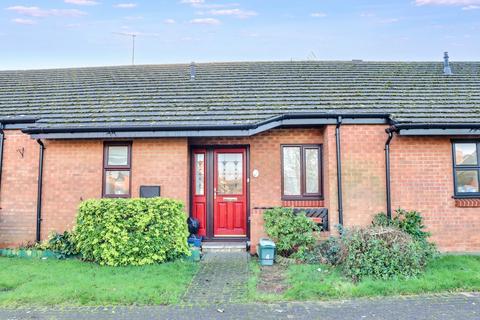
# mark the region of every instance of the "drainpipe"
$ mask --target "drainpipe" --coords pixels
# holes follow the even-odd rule
[[[386,129],[386,131],[388,135],[388,137],[385,144],[385,148],[386,178],[386,197],[387,213],[387,217],[390,221],[392,217],[391,202],[391,191],[390,170],[390,145],[391,141],[393,138],[394,134],[392,130],[388,129]]]
[[[36,142],[40,145],[39,154],[39,164],[38,179],[37,200],[37,204],[36,227],[36,241],[40,243],[41,237],[41,226],[42,218],[41,214],[42,206],[42,198],[43,176],[43,171],[44,153],[45,147],[43,143],[39,138]]]
[[[337,169],[337,186],[338,204],[339,224],[343,226],[343,208],[342,187],[342,176],[341,153],[341,148],[340,131],[340,127],[342,123],[342,118],[340,115],[337,119],[336,130],[336,147]]]

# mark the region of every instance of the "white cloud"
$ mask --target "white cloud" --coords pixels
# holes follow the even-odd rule
[[[11,21],[17,24],[26,25],[33,25],[37,23],[33,20],[29,19],[18,18],[14,18],[16,19],[12,19]]]
[[[217,25],[221,24],[220,20],[213,18],[196,18],[198,19],[194,19],[190,20],[190,23],[193,24],[213,25]]]
[[[389,18],[385,19],[379,20],[380,23],[389,24],[398,22],[401,20],[398,18]]]
[[[323,12],[315,12],[310,14],[312,15],[310,16],[318,18],[322,18],[327,16],[327,14]]]
[[[90,0],[64,0],[65,3],[77,5],[81,5],[90,6],[100,4],[96,1]]]
[[[196,8],[209,9],[217,9],[226,8],[237,7],[241,5],[238,3],[226,3],[222,4],[216,3],[208,3],[208,4],[203,0],[181,0],[180,3],[189,5]]]
[[[471,10],[476,10],[480,9],[480,5],[467,5],[469,6],[462,7],[462,10],[468,11]]]
[[[208,4],[202,3],[204,4],[198,4],[193,6],[208,9],[217,9],[226,8],[237,7],[241,5],[238,3],[217,4]]]
[[[174,24],[177,22],[173,19],[165,19],[163,22],[166,24]]]
[[[137,4],[135,3],[120,3],[113,6],[116,8],[128,9],[137,7]]]
[[[480,0],[415,0],[415,4],[419,6],[426,5],[443,5],[462,6],[466,6],[480,4]]]
[[[65,17],[76,17],[86,15],[86,13],[82,11],[75,9],[42,9],[38,7],[34,6],[29,7],[25,6],[12,6],[5,9],[11,11],[12,11],[22,15],[34,17],[62,16]]]
[[[181,0],[181,3],[186,4],[194,5],[203,4],[204,2],[204,0]]]
[[[141,20],[145,18],[141,15],[136,15],[138,16],[127,16],[123,18],[126,20],[132,21],[135,20]]]
[[[234,16],[240,18],[247,18],[258,15],[258,13],[254,11],[248,10],[244,10],[236,8],[234,9],[215,9],[208,12],[212,15],[223,16]]]

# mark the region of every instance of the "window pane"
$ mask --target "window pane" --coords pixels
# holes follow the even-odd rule
[[[464,193],[479,192],[478,170],[458,170],[456,171],[457,183],[457,192],[460,193]]]
[[[300,155],[301,147],[283,147],[283,168],[284,190],[284,195],[301,195],[301,176]]]
[[[306,182],[306,193],[314,194],[319,193],[319,161],[318,156],[319,152],[318,149],[306,149],[305,152],[306,178],[305,176]]]
[[[108,160],[107,164],[113,166],[124,166],[128,165],[128,146],[109,146],[108,149]]]
[[[204,180],[205,175],[204,168],[204,161],[205,155],[203,154],[195,154],[195,194],[198,195],[204,195],[204,184],[205,178]]]
[[[243,153],[219,153],[217,158],[218,176],[218,180],[217,193],[221,195],[228,194],[243,194]]]
[[[108,195],[128,195],[129,191],[130,171],[105,171],[105,193]]]
[[[476,144],[474,143],[456,143],[455,145],[456,157],[456,164],[459,165],[476,165],[477,163],[477,153]]]

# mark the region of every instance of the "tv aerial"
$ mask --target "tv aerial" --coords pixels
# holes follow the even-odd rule
[[[137,33],[125,32],[114,32],[112,33],[124,36],[128,36],[132,38],[132,51],[131,64],[134,65],[135,63],[135,39],[138,34]]]

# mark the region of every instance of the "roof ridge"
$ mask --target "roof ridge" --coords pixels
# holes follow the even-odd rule
[[[357,60],[352,60],[263,60],[241,61],[217,61],[195,62],[196,66],[213,65],[221,65],[260,64],[289,64],[287,63],[297,64],[301,63],[308,64],[332,64],[336,63],[347,64],[383,64],[387,65],[398,64],[443,64],[443,61],[436,61],[420,60],[416,61],[402,60]],[[191,63],[185,63],[154,63],[130,65],[112,65],[90,66],[62,67],[25,69],[8,69],[0,70],[0,72],[24,72],[47,71],[59,71],[78,70],[101,69],[112,69],[129,68],[133,69],[151,67],[189,67]],[[451,61],[450,64],[480,64],[480,61]]]

